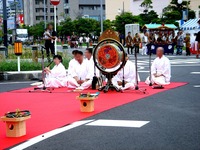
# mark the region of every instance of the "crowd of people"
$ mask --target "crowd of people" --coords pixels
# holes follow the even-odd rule
[[[159,32],[155,31],[145,32],[142,37],[138,34],[140,33],[136,33],[134,37],[131,36],[131,32],[128,32],[128,36],[125,39],[125,44],[127,48],[127,53],[129,54],[133,54],[134,52],[139,53],[139,48],[142,48],[141,54],[143,55],[147,55],[148,49],[148,45],[156,44],[157,45],[161,45],[173,44],[176,48],[176,55],[182,55],[184,45],[186,48],[186,56],[190,56],[191,55],[190,50],[190,48],[195,49],[195,42],[197,46],[198,41],[197,38],[198,38],[197,34],[191,35],[190,34],[190,33],[183,34],[183,31],[179,30],[181,31],[178,31],[176,35],[175,35],[174,31],[165,31],[167,32],[161,31]],[[196,38],[196,43],[195,40],[195,36]]]

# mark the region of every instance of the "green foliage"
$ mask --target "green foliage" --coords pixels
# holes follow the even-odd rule
[[[41,70],[42,66],[41,63],[36,63],[28,61],[23,61],[23,59],[20,63],[21,71],[28,71]],[[0,65],[0,71],[17,71],[18,67],[17,66],[17,60],[5,60],[1,62]],[[64,64],[65,68],[68,68],[69,60],[70,60],[69,58],[65,58],[63,61],[63,66]],[[45,65],[46,67],[48,63],[45,63]]]
[[[28,29],[28,33],[29,35],[35,37],[33,38],[43,37],[44,29],[44,22],[41,22],[33,26],[28,27],[30,26],[25,26],[23,27]]]
[[[66,20],[62,22],[61,23],[59,27],[58,25],[58,35],[62,36],[64,35],[68,36],[66,35],[72,35],[72,33],[75,29],[75,27],[74,22],[70,19],[72,18],[66,18]]]
[[[133,16],[132,13],[128,12],[125,12],[120,15],[116,16],[115,24],[116,30],[120,32],[120,33],[124,33],[125,31],[125,24],[128,24],[137,23],[139,20],[138,16]]]
[[[144,7],[144,12],[147,13],[150,8],[153,8],[152,4],[152,0],[143,0],[143,1],[140,6],[143,7]]]
[[[188,8],[189,12],[188,19],[192,19],[195,18],[195,12],[192,10],[190,10],[189,5],[190,5],[190,1],[183,1],[182,4],[178,4],[178,1],[176,0],[171,0],[170,4],[166,7],[164,8],[163,13],[164,11],[163,17],[164,19],[163,20],[164,22],[169,21],[174,22],[176,20],[181,20],[182,18],[182,10],[187,10]]]
[[[4,31],[0,30],[0,37],[3,37],[3,32]]]
[[[99,25],[99,22],[93,19],[85,18],[80,18],[76,20],[74,20],[74,24],[75,26],[76,32],[80,33],[78,34],[84,33],[88,35],[88,34],[96,31],[97,25]]]
[[[139,15],[139,24],[143,26],[144,24],[155,23],[161,23],[160,19],[158,17],[157,13],[154,11],[152,10],[150,11],[146,14],[143,13]]]

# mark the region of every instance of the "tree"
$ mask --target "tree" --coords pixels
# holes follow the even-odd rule
[[[80,18],[76,20],[74,20],[74,22],[75,28],[77,33],[81,34],[82,33],[88,34],[96,31],[97,26],[99,23],[99,22],[93,19],[87,18]]]
[[[139,15],[139,24],[143,26],[144,24],[155,23],[160,23],[160,19],[158,17],[157,13],[153,10],[150,11],[146,14],[143,13]]]
[[[143,1],[140,6],[144,8],[144,11],[142,12],[146,13],[150,10],[149,9],[153,8],[152,4],[152,0],[143,0]]]
[[[176,20],[181,20],[182,18],[182,10],[187,10],[187,9],[189,10],[188,15],[188,19],[192,19],[195,18],[195,12],[188,7],[190,5],[190,1],[183,1],[182,4],[178,4],[178,1],[176,0],[172,0],[168,6],[164,8],[163,21],[170,21],[170,19],[173,23]]]
[[[40,23],[33,25],[35,26],[27,27],[29,36],[33,36],[34,38],[43,37],[44,29],[44,22],[40,22]]]
[[[125,33],[125,25],[128,24],[137,23],[139,20],[138,16],[133,16],[132,13],[128,12],[125,12],[120,15],[117,15],[116,17],[115,24],[116,30],[120,32],[121,33]]]
[[[66,18],[66,20],[60,23],[60,27],[59,25],[57,31],[58,31],[58,35],[62,36],[66,35],[64,36],[71,35],[72,35],[72,31],[73,33],[75,29],[75,25],[74,22],[70,19],[72,18]]]

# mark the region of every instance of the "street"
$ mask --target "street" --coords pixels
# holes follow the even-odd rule
[[[85,121],[91,120],[98,121],[99,119],[114,120],[143,121],[149,121],[148,123],[140,127],[123,127],[119,125],[113,126],[105,126],[89,125],[86,123],[72,129],[63,132],[45,139],[33,145],[31,143],[27,150],[40,149],[59,150],[63,149],[75,150],[79,149],[82,150],[86,149],[105,150],[142,150],[195,150],[200,149],[200,103],[199,99],[200,95],[200,60],[192,56],[188,57],[182,56],[169,55],[168,57],[171,61],[172,69],[172,82],[187,82],[187,85],[170,90],[124,105],[85,119]],[[0,91],[3,92],[30,86],[33,81],[24,81],[20,82],[0,82]],[[141,81],[144,81],[148,75],[148,56],[143,56],[139,55],[138,60],[138,65]],[[129,59],[133,60],[134,56],[132,54]]]

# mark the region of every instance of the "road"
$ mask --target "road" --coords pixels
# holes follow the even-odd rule
[[[144,121],[150,121],[145,125],[139,128],[131,127],[117,127],[97,126],[93,125],[91,126],[84,124],[51,137],[35,144],[27,148],[27,150],[32,150],[36,149],[41,150],[113,150],[199,150],[200,148],[200,72],[200,59],[195,59],[195,56],[185,57],[187,56],[174,56],[168,55],[169,59],[171,60],[172,70],[172,82],[188,82],[187,85],[151,96],[107,111],[86,119],[85,120],[96,120],[100,119],[117,120],[127,120],[131,121],[135,120]],[[0,82],[0,90],[1,92],[29,86],[32,81],[26,82]],[[138,58],[139,74],[143,82],[148,75],[148,56],[140,56]],[[129,56],[132,61],[134,56]]]

